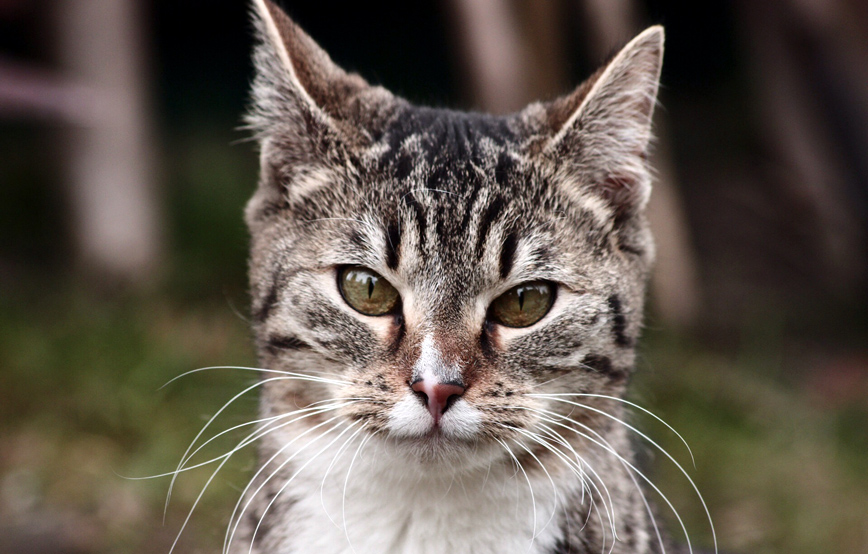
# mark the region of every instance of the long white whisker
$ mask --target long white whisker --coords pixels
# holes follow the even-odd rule
[[[205,371],[220,369],[232,369],[262,373],[282,375],[286,377],[338,385],[347,385],[352,384],[348,381],[331,378],[318,377],[318,376],[292,372],[278,370],[241,366],[209,366],[190,370],[180,374],[171,379],[156,390],[160,390],[166,387],[175,381],[192,374]]]
[[[271,433],[307,417],[339,409],[356,402],[344,402],[344,400],[362,400],[360,399],[342,399],[338,401],[333,400],[329,401],[340,403],[323,407],[322,402],[316,402],[302,409],[238,425],[219,433],[201,445],[189,455],[178,472],[183,472],[207,465],[225,457],[230,456],[242,448]],[[255,430],[243,439],[229,452],[213,459],[190,466],[185,466],[193,456],[208,444],[220,436],[240,427],[268,420],[269,423]],[[273,423],[305,412],[316,412],[275,426],[269,426]],[[172,472],[162,475],[167,476],[177,472]]]
[[[234,396],[221,407],[208,421],[199,431],[184,453],[176,469],[176,474],[172,478],[168,488],[163,517],[165,524],[165,517],[168,507],[175,482],[177,478],[177,474],[181,469],[190,452],[199,439],[211,424],[225,409],[239,398],[254,389],[270,382],[282,379],[284,377],[275,377],[264,379],[253,385],[246,388]]]
[[[628,400],[612,396],[588,393],[550,393],[544,394],[540,393],[526,394],[526,396],[557,399],[554,397],[583,397],[598,398],[616,401],[628,405],[645,413],[655,419],[662,424],[680,439],[686,448],[691,458],[694,469],[696,468],[695,459],[691,448],[688,443],[678,431],[663,419],[649,410],[635,403]]]
[[[554,505],[557,506],[559,494],[553,479],[545,466],[534,453],[519,441],[515,441],[517,445],[527,452],[537,463],[542,469],[550,482],[554,496]],[[534,538],[538,536],[551,522],[555,514],[554,508],[549,518],[539,531],[534,531]],[[507,428],[524,432],[524,429],[500,425]],[[548,445],[542,445],[544,446],[548,448]]]
[[[165,474],[165,476],[173,475],[173,479],[177,476],[179,472],[196,468],[223,459],[208,479],[194,502],[185,519],[175,539],[169,552],[171,554],[197,506],[204,494],[210,484],[225,464],[234,453],[259,438],[291,423],[307,417],[339,408],[340,406],[330,407],[320,407],[318,412],[307,414],[273,428],[264,430],[259,429],[250,434],[237,445],[229,452],[215,459],[183,469],[179,468],[174,472]],[[291,416],[305,410],[299,410],[288,414],[284,414],[284,416]],[[259,435],[254,437],[258,433]]]
[[[691,542],[685,525],[678,512],[664,493],[642,472],[611,447],[576,429],[548,417],[543,416],[544,413],[570,422],[573,424],[593,432],[588,426],[553,411],[533,408],[523,408],[525,409],[536,412],[541,418],[551,423],[565,428],[608,451],[625,464],[637,475],[645,481],[664,501],[673,513],[678,521],[681,527],[687,541],[690,554],[693,553]]]
[[[284,445],[265,462],[261,464],[259,468],[251,478],[243,490],[232,512],[227,529],[228,538],[224,537],[224,553],[228,551],[240,523],[244,514],[256,496],[268,482],[272,476],[312,443],[310,443],[294,453],[274,472],[266,479],[259,486],[249,497],[247,501],[239,513],[238,509],[256,479],[266,468],[271,462],[297,441],[310,433],[340,417],[339,414],[304,431],[296,436]],[[301,417],[309,417],[316,414],[315,412]],[[229,530],[231,527],[231,534]]]
[[[267,513],[276,500],[297,476],[310,464],[315,460],[338,440],[348,431],[358,423],[358,421],[353,421],[342,430],[334,439],[321,449],[312,457],[296,470],[274,495],[266,506],[252,534],[249,551],[252,552],[252,548],[259,529]],[[340,426],[346,423],[340,422],[326,433],[328,433]],[[276,470],[280,471],[284,464]]]
[[[545,424],[537,423],[538,426],[550,437],[556,442],[570,451],[576,459],[574,471],[579,479],[582,486],[582,495],[580,502],[584,502],[584,496],[586,489],[589,494],[591,489],[587,486],[586,479],[586,475],[582,467],[587,464],[584,459],[574,449],[565,438]],[[566,458],[565,462],[571,467],[572,461]]]
[[[614,507],[609,490],[605,482],[597,473],[589,463],[576,454],[583,466],[587,466],[591,473],[602,486],[605,493],[605,497],[593,479],[590,480],[590,484],[597,492],[600,497],[607,518],[610,524],[614,538],[617,538],[614,514]],[[539,435],[523,429],[515,429],[517,430],[535,442],[547,448],[558,456],[578,475],[584,486],[584,480],[582,476],[584,472],[581,467],[577,468],[572,468],[572,461],[565,457],[563,453],[553,448]],[[609,505],[605,504],[608,497]],[[592,495],[591,497],[592,503],[594,503]],[[575,451],[570,447],[571,450]]]
[[[522,465],[514,454],[509,448],[504,441],[498,438],[494,439],[505,449],[524,476],[529,488],[529,492],[531,496],[533,512],[533,518],[532,535],[528,550],[529,552],[533,547],[536,537],[537,521],[537,511],[533,489],[530,479]]]
[[[349,531],[346,516],[346,494],[351,473],[356,460],[364,446],[373,438],[376,433],[373,433],[366,436],[360,443],[350,462],[344,482],[342,497],[342,521],[343,523],[345,536],[352,551],[356,552],[349,535]],[[363,429],[368,425],[366,424],[361,428]]]
[[[627,474],[635,486],[645,507],[647,512],[654,527],[658,542],[661,548],[661,554],[665,554],[666,552],[657,522],[643,489],[639,484],[632,472],[622,463],[626,469],[628,469]],[[598,432],[594,432],[595,435],[608,445],[609,443]],[[540,426],[547,429],[551,429],[548,425],[540,424]],[[571,445],[567,444],[568,448],[574,452],[575,452]],[[555,434],[563,440],[565,440],[561,435],[555,432]]]
[[[186,517],[179,531],[174,540],[168,554],[172,554],[177,543],[191,518],[194,511],[204,494],[210,484],[222,468],[230,458],[232,453],[236,452],[242,446],[238,446],[230,453],[226,455],[209,477],[193,504]],[[177,477],[177,473],[174,474],[173,480]],[[330,408],[326,408],[325,410],[332,409]]]
[[[686,471],[681,464],[676,461],[673,456],[664,449],[656,442],[645,434],[633,426],[614,416],[602,410],[576,402],[560,398],[552,398],[552,400],[568,404],[594,412],[609,418],[619,423],[634,432],[652,445],[669,459],[678,469],[688,481],[701,502],[709,523],[712,532],[713,542],[717,552],[717,542],[716,535],[710,512],[703,497],[696,484]]]
[[[632,472],[625,465],[624,468],[628,469],[627,474],[635,486],[645,507],[655,531],[662,554],[666,554],[665,546],[655,517],[643,489],[639,484]],[[547,425],[543,423],[539,423],[538,425],[557,436],[562,441],[566,441],[560,434],[553,430]],[[565,446],[575,454],[579,459],[579,456],[568,442],[564,442]],[[594,432],[595,435],[608,444],[598,432]]]
[[[283,414],[255,420],[236,425],[215,435],[192,452],[188,458],[182,462],[181,468],[177,470],[160,474],[138,477],[122,477],[129,480],[140,480],[160,478],[174,475],[208,465],[231,455],[238,450],[258,439],[255,435],[268,428],[269,425],[283,418],[290,417],[298,412],[293,412],[288,414]],[[258,428],[249,434],[236,445],[231,451],[214,458],[196,464],[191,466],[185,466],[186,462],[191,459],[208,444],[221,436],[246,426],[259,424],[268,421],[267,425]]]
[[[334,465],[345,449],[366,426],[362,426],[357,429],[344,443],[338,450],[327,468],[322,481],[320,494],[322,507],[328,518],[336,527],[340,527],[330,515],[325,505],[324,491],[326,480]]]

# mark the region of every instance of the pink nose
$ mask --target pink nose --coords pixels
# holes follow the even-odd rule
[[[452,404],[458,398],[464,394],[465,390],[463,386],[452,383],[441,383],[434,381],[419,380],[411,385],[412,390],[420,397],[427,406],[434,419],[435,425],[439,423],[439,420],[442,415]]]

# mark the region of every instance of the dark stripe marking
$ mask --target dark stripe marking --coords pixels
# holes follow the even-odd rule
[[[395,222],[393,222],[388,225],[386,238],[386,266],[390,269],[395,270],[398,266],[400,259],[401,231],[399,225]]]
[[[267,339],[265,348],[269,353],[273,355],[279,352],[284,351],[302,350],[312,348],[309,344],[296,337],[288,336],[272,336]]]
[[[427,222],[424,208],[416,199],[412,197],[412,193],[404,195],[404,200],[414,213],[419,237],[419,246],[420,250],[424,250],[426,239],[426,234]]]
[[[505,185],[508,181],[510,175],[513,171],[516,164],[515,160],[505,151],[500,153],[495,170],[495,181],[500,185]]]
[[[404,152],[400,156],[396,166],[396,176],[398,180],[403,180],[407,178],[413,170],[414,160],[408,153]]]
[[[644,255],[644,251],[640,248],[625,244],[621,241],[618,246],[620,250],[629,254],[640,256]]]
[[[501,250],[499,267],[501,279],[505,279],[509,275],[512,269],[517,246],[517,237],[514,232],[510,232],[505,239]]]
[[[480,221],[477,234],[477,241],[476,248],[477,258],[481,259],[483,251],[483,247],[487,240],[491,227],[504,208],[504,203],[502,197],[498,197],[493,200],[484,213]]]
[[[358,249],[364,249],[366,246],[366,241],[364,236],[359,230],[353,229],[349,236],[349,241]]]
[[[610,377],[611,379],[618,380],[624,379],[627,375],[626,371],[614,368],[610,358],[594,354],[589,354],[580,362],[583,366],[603,375]]]
[[[469,196],[464,207],[465,211],[459,226],[459,232],[462,236],[466,234],[470,219],[474,212],[473,207],[476,201],[478,195],[482,187],[483,183],[482,179],[476,178],[473,181]]]
[[[275,276],[269,289],[268,292],[262,302],[253,315],[254,321],[257,323],[262,323],[266,321],[270,315],[278,300],[278,295],[281,284],[279,279]]]
[[[403,315],[399,312],[394,317],[394,324],[390,344],[388,349],[388,353],[393,356],[397,354],[403,341],[406,331]]]
[[[608,298],[608,303],[610,310],[613,315],[612,320],[612,330],[615,338],[615,342],[618,346],[625,347],[632,346],[632,340],[626,336],[626,319],[623,313],[621,300],[617,295],[613,295]]]

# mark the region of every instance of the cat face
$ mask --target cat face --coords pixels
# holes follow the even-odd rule
[[[259,3],[257,69],[250,122],[261,144],[261,180],[246,215],[252,238],[250,273],[256,336],[263,368],[312,376],[312,381],[276,378],[264,386],[262,408],[269,417],[321,402],[339,405],[339,417],[408,456],[428,462],[457,457],[482,463],[503,452],[503,440],[519,438],[545,414],[566,409],[538,395],[567,391],[620,397],[633,364],[633,346],[640,327],[645,282],[654,251],[643,212],[651,186],[645,159],[662,52],[662,29],[653,28],[640,35],[604,68],[570,95],[547,104],[534,104],[512,116],[498,117],[416,107],[341,70],[274,5]],[[589,411],[580,420],[597,429],[600,425]]]

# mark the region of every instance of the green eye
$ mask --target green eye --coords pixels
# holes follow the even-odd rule
[[[509,290],[492,302],[490,313],[494,321],[508,327],[527,327],[539,321],[549,310],[553,302],[555,290],[553,284],[541,281],[523,283]]]
[[[341,269],[338,275],[338,284],[344,300],[353,308],[363,314],[373,316],[380,316],[391,312],[398,303],[399,295],[396,289],[387,281],[378,274],[368,269],[358,266],[351,266]]]

